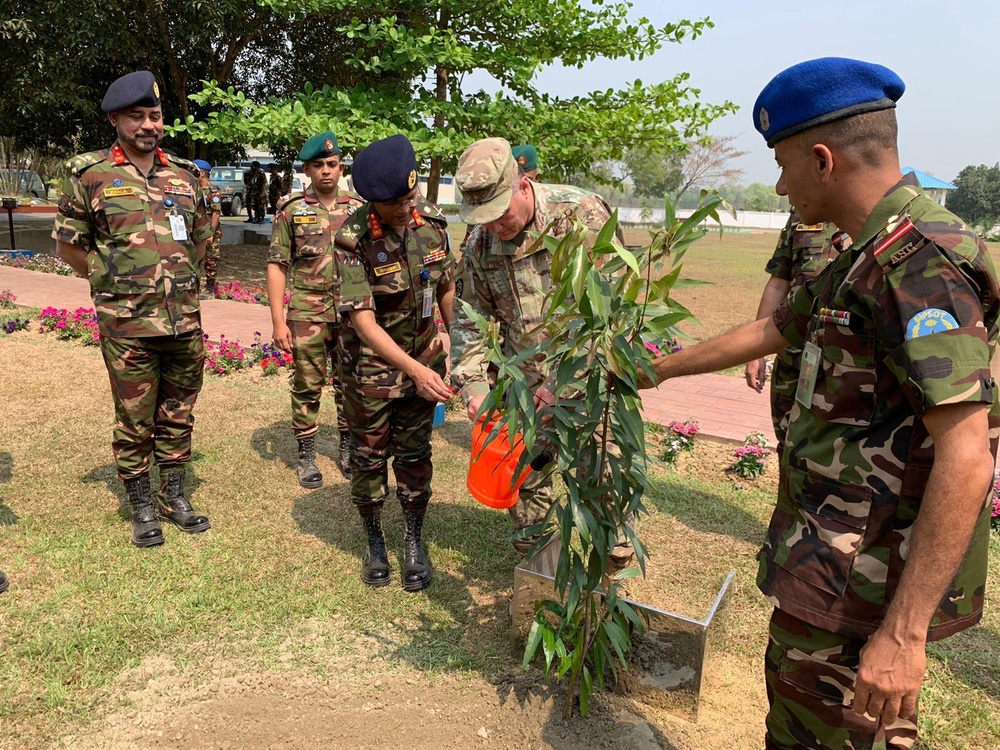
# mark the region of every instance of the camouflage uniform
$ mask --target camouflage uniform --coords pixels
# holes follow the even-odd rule
[[[279,206],[276,214],[268,262],[278,264],[291,271],[292,289],[286,320],[291,331],[294,368],[291,384],[292,428],[296,438],[314,437],[318,430],[317,418],[322,390],[327,381],[328,361],[333,358],[334,373],[339,371],[338,341],[340,328],[340,318],[338,310],[340,281],[333,238],[344,222],[363,203],[353,195],[337,195],[335,210],[327,210],[310,187],[302,194],[296,194]],[[339,433],[347,435],[348,425],[345,416],[341,378],[335,373],[333,383]]]
[[[262,222],[265,214],[266,175],[259,169],[251,169],[246,172],[244,176],[246,202],[249,219],[256,222]]]
[[[532,183],[535,197],[534,217],[521,236],[512,241],[503,241],[480,225],[475,226],[465,247],[462,298],[482,314],[499,322],[504,331],[503,354],[508,357],[543,341],[544,335],[541,329],[543,303],[550,286],[551,253],[542,246],[526,256],[536,237],[554,221],[549,235],[559,238],[571,229],[575,218],[590,228],[585,242],[591,247],[605,222],[610,218],[610,208],[600,196],[572,186]],[[487,394],[490,390],[482,335],[460,306],[456,305],[451,333],[452,381],[455,388],[460,389],[466,404],[474,397]],[[518,502],[510,511],[516,531],[535,524],[542,520],[552,502],[552,467],[548,471],[532,472],[521,487]],[[537,356],[521,363],[527,386],[534,391],[549,374],[543,357]],[[620,228],[617,239],[624,245]]]
[[[870,216],[851,250],[843,252],[818,279],[806,285],[776,309],[772,320],[793,347],[815,344],[822,352],[808,409],[794,402],[781,464],[778,499],[759,560],[758,586],[780,612],[775,614],[766,664],[772,701],[768,722],[770,747],[871,747],[872,737],[893,747],[911,747],[915,735],[915,716],[905,717],[885,731],[874,722],[854,716],[851,706],[859,650],[880,625],[907,560],[910,535],[934,460],[934,446],[920,416],[933,406],[956,403],[989,403],[990,447],[995,456],[1000,428],[1000,410],[989,365],[997,341],[1000,292],[992,263],[983,244],[952,214],[925,196],[914,177],[908,175],[885,195]],[[940,639],[976,624],[982,615],[989,532],[989,507],[984,503],[966,558],[931,623],[928,640]]]
[[[350,255],[352,262],[342,267],[340,312],[374,310],[378,324],[402,350],[415,359],[433,343],[438,334],[433,314],[425,317],[422,313],[424,290],[430,288],[431,298],[436,301],[437,286],[453,280],[454,264],[444,216],[436,206],[421,200],[413,214],[413,221],[402,239],[381,220],[370,202],[343,224],[335,239],[338,246]],[[342,332],[342,373],[345,385],[345,401],[352,437],[352,501],[359,506],[382,501],[387,493],[388,459],[392,456],[398,497],[403,509],[423,510],[431,498],[432,469],[430,440],[435,403],[418,396],[413,380],[378,357],[362,341],[348,321]],[[426,365],[443,377],[445,372],[445,352]]]
[[[150,175],[140,173],[117,144],[113,148],[79,155],[68,162],[70,175],[65,184],[53,232],[54,239],[86,250],[91,290],[98,319],[102,351],[107,364],[117,417],[113,447],[119,475],[124,481],[148,473],[152,457],[163,470],[191,461],[192,410],[201,386],[204,354],[198,297],[198,274],[195,244],[213,234],[193,164],[158,150]],[[169,215],[183,215],[188,240],[173,240]]]
[[[277,214],[277,206],[279,199],[284,193],[282,193],[282,179],[280,175],[277,171],[272,171],[268,180],[268,207],[272,215]]]
[[[203,288],[210,291],[214,291],[221,254],[222,235],[223,231],[221,219],[221,192],[217,187],[211,186],[209,194],[201,196],[211,222],[212,214],[217,215],[218,222],[213,231],[212,237],[207,245],[203,260],[204,276]]]
[[[772,256],[767,263],[765,270],[769,275],[789,282],[788,297],[792,296],[797,289],[818,276],[841,251],[849,238],[830,222],[813,225],[803,224],[794,209],[780,235],[778,243]],[[783,450],[783,444],[789,416],[794,402],[795,387],[798,379],[800,350],[793,347],[787,347],[776,355],[772,373],[770,391],[772,421],[777,439],[778,451]]]

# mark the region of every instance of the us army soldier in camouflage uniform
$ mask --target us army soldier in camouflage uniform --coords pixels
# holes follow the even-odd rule
[[[343,387],[339,374],[339,277],[333,239],[343,223],[362,203],[357,197],[339,193],[338,181],[343,168],[340,149],[335,135],[329,131],[309,138],[298,153],[312,184],[303,194],[296,193],[280,205],[276,216],[269,254],[267,285],[275,345],[293,354],[294,366],[291,383],[292,429],[298,444],[297,477],[302,488],[322,487],[323,478],[315,460],[315,437],[318,431],[317,420],[322,389],[328,380],[328,365],[331,358],[334,375],[334,397],[337,413],[341,470],[349,474],[349,436],[343,401]],[[292,291],[286,316],[284,298],[289,270],[292,276]]]
[[[216,278],[221,257],[222,232],[221,215],[221,191],[210,183],[211,166],[208,162],[199,159],[194,161],[195,166],[200,170],[199,183],[201,190],[201,199],[210,217],[213,234],[207,245],[203,262],[204,274],[199,299],[211,299],[215,298]]]
[[[112,451],[132,509],[132,542],[141,547],[163,544],[164,538],[157,517],[172,522],[184,532],[202,532],[211,527],[208,518],[193,511],[184,493],[184,465],[191,460],[192,411],[202,384],[204,355],[198,296],[198,265],[212,230],[197,181],[198,169],[190,162],[165,154],[158,146],[164,132],[157,85],[151,72],[142,71],[123,76],[110,85],[102,105],[118,135],[111,149],[83,154],[71,160],[53,232],[59,256],[89,281],[99,323],[101,349],[108,369],[117,418]],[[152,459],[160,468],[160,488],[154,513],[149,474]]]
[[[779,303],[789,297],[800,287],[820,274],[834,257],[851,241],[829,221],[811,225],[804,224],[793,208],[785,227],[780,234],[776,248],[765,269],[771,277],[764,289],[757,311],[756,320],[770,318]],[[787,346],[776,355],[772,372],[770,393],[772,421],[777,440],[777,451],[781,453],[788,420],[793,404],[799,369],[798,364],[800,351]],[[749,387],[761,393],[766,379],[766,360],[762,358],[748,363],[745,368],[745,377]]]
[[[782,172],[775,188],[795,205],[805,223],[832,221],[855,240],[821,275],[778,306],[773,316],[654,362],[658,379],[722,369],[792,345],[803,349],[800,375],[781,462],[777,503],[759,560],[758,585],[774,606],[765,665],[769,702],[766,743],[768,748],[909,748],[915,742],[917,699],[926,664],[926,643],[975,625],[982,615],[988,546],[989,509],[986,504],[1000,432],[1000,412],[989,364],[997,342],[1000,289],[987,249],[959,219],[925,195],[914,177],[901,175],[896,144],[895,101],[903,94],[903,81],[884,67],[839,57],[801,63],[776,76],[764,89],[753,108],[755,127],[764,135]]]
[[[508,142],[501,138],[487,138],[474,143],[461,155],[454,180],[462,193],[461,218],[474,226],[464,250],[465,282],[462,298],[481,314],[506,326],[503,352],[508,357],[540,342],[543,300],[551,284],[551,254],[542,244],[529,253],[537,235],[545,232],[558,238],[571,229],[576,218],[590,229],[586,242],[591,246],[604,223],[610,218],[610,209],[602,197],[575,187],[531,182],[519,169]],[[455,322],[451,337],[452,385],[461,392],[470,420],[474,420],[490,389],[481,334],[459,305],[455,312]],[[542,521],[552,502],[552,470],[531,473],[520,489],[518,502],[510,511],[514,526],[514,547],[524,554],[533,546],[538,536],[524,531]],[[549,373],[546,362],[539,356],[523,362],[521,368],[538,404],[551,403],[552,393],[543,385]],[[630,557],[632,548],[622,549],[622,554]],[[618,241],[624,243],[619,229]]]
[[[360,575],[365,584],[376,587],[388,585],[390,572],[380,518],[387,491],[388,461],[390,456],[405,524],[402,587],[409,592],[422,590],[432,583],[432,567],[420,538],[432,482],[431,432],[435,403],[448,401],[453,394],[444,381],[445,357],[434,319],[435,302],[447,329],[451,325],[454,288],[452,256],[443,213],[420,197],[417,185],[417,163],[411,143],[402,135],[398,135],[373,143],[357,155],[353,167],[354,187],[368,202],[343,225],[336,238],[337,246],[349,254],[350,262],[342,266],[341,308],[349,322],[343,329],[343,368],[347,414],[352,436],[352,498],[362,518],[369,543]]]

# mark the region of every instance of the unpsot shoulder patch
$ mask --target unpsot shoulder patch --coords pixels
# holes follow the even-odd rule
[[[936,308],[929,308],[914,315],[907,324],[905,336],[907,340],[955,329],[959,327],[958,323],[952,314],[944,310]]]

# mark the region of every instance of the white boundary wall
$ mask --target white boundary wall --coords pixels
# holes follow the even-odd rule
[[[738,211],[735,220],[728,212],[720,211],[720,219],[723,226],[731,228],[764,229],[781,230],[788,221],[788,212],[768,212]],[[618,207],[619,221],[630,224],[649,224],[653,225],[662,223],[665,218],[665,211],[661,209],[646,209],[626,207]],[[686,218],[692,214],[693,210],[677,210],[677,218]],[[709,224],[715,224],[714,220],[709,220]]]

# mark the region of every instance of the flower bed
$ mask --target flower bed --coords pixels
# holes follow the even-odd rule
[[[96,313],[93,308],[79,308],[71,313],[67,310],[48,307],[42,310],[39,315],[39,332],[44,333],[56,332],[57,338],[64,340],[77,340],[86,345],[98,345],[100,339]]]
[[[237,280],[223,283],[217,283],[214,296],[218,299],[229,300],[253,304],[269,305],[269,298],[266,288],[255,285],[243,284]],[[286,292],[284,300],[285,304],[289,302],[290,295]]]
[[[263,342],[260,332],[255,332],[255,342],[249,347],[244,347],[239,341],[229,340],[222,334],[218,343],[208,342],[206,333],[206,370],[211,374],[222,376],[259,365],[265,375],[276,375],[280,369],[290,367],[292,363],[292,355],[268,343]]]
[[[755,432],[747,435],[743,445],[733,450],[734,463],[729,467],[728,471],[746,479],[755,479],[766,471],[766,461],[771,452],[767,447],[767,438],[762,432]]]
[[[68,276],[74,275],[73,268],[57,257],[41,254],[37,254],[32,258],[21,256],[12,257],[0,254],[0,265],[9,267]]]
[[[994,530],[1000,532],[1000,471],[995,474],[992,492],[992,498],[991,525]]]

